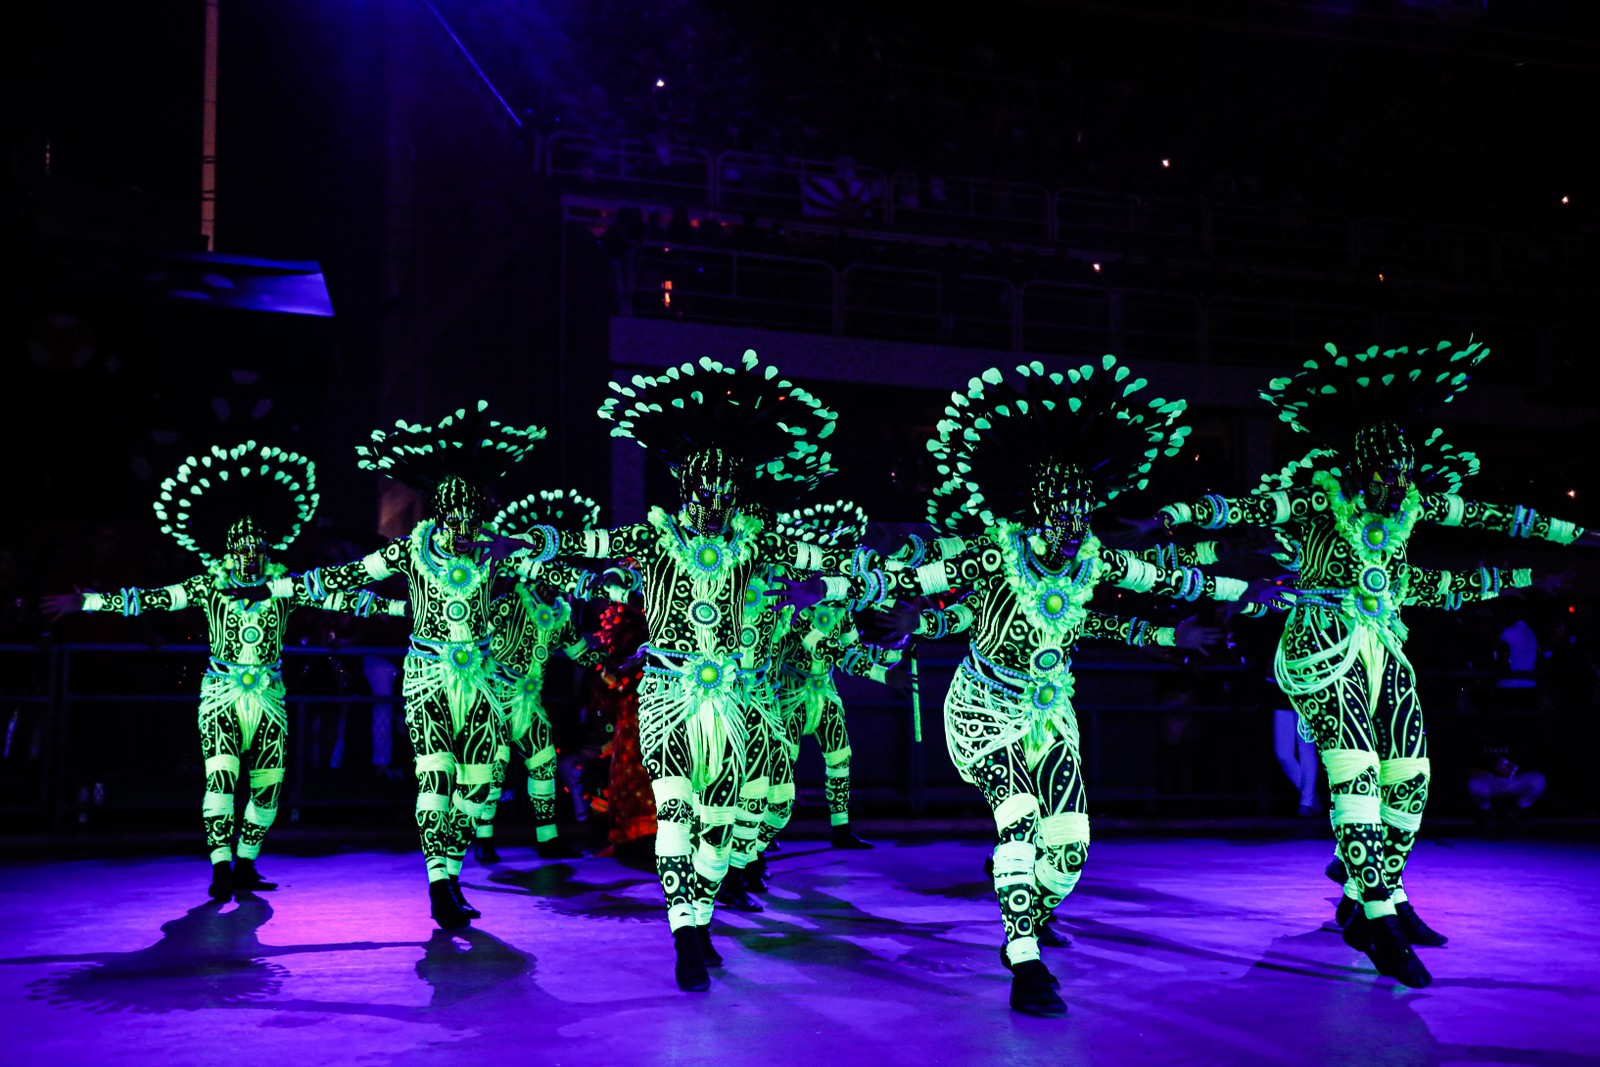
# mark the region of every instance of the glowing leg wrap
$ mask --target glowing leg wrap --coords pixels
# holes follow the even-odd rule
[[[555,791],[556,749],[548,743],[549,730],[547,726],[544,732],[546,743],[535,749],[526,762],[528,791],[533,810],[536,840],[543,842],[555,839],[557,835],[555,804]],[[537,722],[533,733],[539,734]]]
[[[1090,830],[1088,814],[1080,812],[1063,812],[1043,817],[1040,821],[1037,837],[1040,853],[1035,865],[1035,874],[1042,895],[1041,917],[1048,916],[1075,887],[1081,876],[1090,843]]]
[[[1333,805],[1332,822],[1340,853],[1350,877],[1357,887],[1367,915],[1371,918],[1394,913],[1383,880],[1384,837],[1378,792],[1379,764],[1375,754],[1366,749],[1323,749],[1321,754],[1329,779]]]
[[[505,776],[511,753],[510,744],[502,744],[497,748],[492,765],[491,780],[486,815],[476,823],[475,830],[476,837],[480,839],[492,838],[494,831],[493,821],[503,791]]]
[[[1416,839],[1428,798],[1431,768],[1427,757],[1385,759],[1378,765],[1383,804],[1381,812],[1385,838],[1385,851],[1383,869],[1384,884],[1394,905],[1407,900],[1402,884],[1403,873]]]

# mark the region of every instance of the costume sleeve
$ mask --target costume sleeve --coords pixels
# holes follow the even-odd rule
[[[550,526],[535,526],[529,535],[530,543],[537,551],[513,559],[544,563],[556,557],[612,560],[624,557],[653,554],[655,530],[646,522],[610,529],[600,529],[584,531],[558,530]]]
[[[922,611],[915,633],[936,640],[950,634],[962,633],[970,629],[976,621],[977,614],[975,610],[967,601],[963,600],[943,608],[927,609]]]
[[[1407,586],[1401,600],[1401,605],[1456,610],[1464,604],[1486,601],[1498,597],[1504,588],[1526,588],[1532,584],[1531,572],[1528,568],[1508,569],[1486,566],[1457,571],[1407,566]]]
[[[1176,642],[1176,631],[1174,627],[1157,626],[1145,620],[1134,617],[1125,617],[1089,609],[1087,613],[1082,633],[1083,638],[1115,641],[1139,647],[1149,645],[1174,646]]]
[[[552,637],[551,646],[570,659],[582,666],[592,666],[605,661],[606,654],[603,648],[597,645],[591,646],[584,635],[577,628],[573,615],[569,613],[569,617],[558,632]]]
[[[1310,493],[1306,488],[1247,495],[1243,497],[1231,498],[1210,494],[1193,503],[1176,503],[1160,508],[1158,514],[1171,526],[1193,524],[1211,530],[1250,525],[1263,526],[1284,524],[1291,521],[1295,500]]]
[[[760,541],[769,561],[797,572],[810,574],[820,572],[843,573],[850,564],[857,570],[869,565],[862,562],[873,555],[870,550],[824,546],[768,530],[761,533]]]
[[[364,589],[338,590],[327,592],[324,598],[319,600],[311,598],[304,590],[297,590],[291,602],[294,607],[306,607],[333,612],[347,612],[359,618],[375,616],[405,617],[410,601],[383,597]]]
[[[156,588],[144,588],[126,587],[113,593],[83,593],[82,612],[118,612],[126,616],[136,616],[145,611],[177,611],[203,603],[210,576],[201,573],[177,584]]]
[[[861,641],[859,631],[852,619],[840,635],[839,642],[845,652],[837,664],[844,673],[882,683],[886,681],[888,671],[903,659],[903,650],[887,648]]]
[[[1200,541],[1191,546],[1183,546],[1173,543],[1135,551],[1124,550],[1126,554],[1158,566],[1175,568],[1181,566],[1208,566],[1218,563],[1218,541]]]
[[[952,559],[970,552],[974,546],[967,539],[953,535],[935,538],[925,538],[914,534],[909,536],[904,544],[892,552],[884,561],[888,569],[914,569],[926,563]]]
[[[375,583],[402,571],[409,545],[409,538],[401,537],[360,559],[348,563],[311,569],[288,580],[280,580],[283,584],[268,583],[273,598],[319,603],[335,592],[356,589]]]
[[[1455,494],[1431,494],[1422,498],[1422,520],[1439,525],[1471,527],[1505,534],[1513,538],[1536,538],[1564,545],[1574,543],[1584,532],[1584,528],[1569,522],[1540,514],[1532,508],[1519,505],[1509,505],[1467,500]]]
[[[1182,566],[1173,568],[1161,567],[1119,550],[1103,548],[1100,557],[1108,567],[1103,580],[1119,587],[1139,592],[1152,592],[1172,598],[1193,601],[1203,597],[1211,600],[1232,601],[1240,599],[1248,589],[1248,583],[1242,579],[1205,574],[1196,567]]]

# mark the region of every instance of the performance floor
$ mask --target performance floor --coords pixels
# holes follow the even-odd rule
[[[727,963],[709,994],[680,994],[671,982],[672,950],[654,877],[606,859],[542,865],[517,848],[499,868],[467,867],[463,886],[485,917],[456,937],[436,930],[428,918],[420,857],[359,852],[317,859],[267,854],[260,866],[282,889],[221,907],[204,902],[204,861],[169,858],[0,865],[0,1062],[11,1064],[209,1064],[317,1067],[338,1064],[780,1065],[795,1067],[964,1064],[1310,1065],[1511,1064],[1551,1067],[1600,1063],[1600,850],[1588,845],[1472,840],[1421,844],[1408,886],[1423,915],[1452,939],[1446,948],[1421,950],[1437,981],[1418,992],[1374,976],[1364,959],[1321,928],[1336,893],[1321,872],[1330,850],[1320,843],[1180,839],[1096,843],[1085,880],[1062,910],[1073,947],[1045,951],[1071,1009],[1063,1020],[1030,1019],[1007,1009],[1008,976],[997,965],[998,911],[983,878],[981,842],[881,844],[874,852],[842,853],[800,840],[773,859],[774,885],[763,915],[719,914],[718,941]]]

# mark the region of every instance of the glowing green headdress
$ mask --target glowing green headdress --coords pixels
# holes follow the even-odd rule
[[[720,449],[759,480],[793,481],[832,474],[831,456],[817,445],[832,433],[837,415],[801,386],[779,376],[775,366],[762,367],[755,352],[747,349],[740,364],[729,365],[707,358],[670,368],[656,376],[634,375],[628,385],[609,383],[618,396],[608,397],[597,413],[615,424],[611,436],[635,439],[677,471],[691,456],[711,448]]]
[[[209,567],[225,552],[227,529],[240,519],[250,517],[272,549],[285,550],[314,515],[318,502],[314,464],[305,456],[249,441],[230,448],[214,446],[206,453],[188,457],[173,475],[162,482],[153,508],[164,532],[172,536],[182,548],[198,553]]]
[[[835,502],[810,505],[781,512],[775,518],[777,531],[784,535],[828,546],[856,544],[865,536],[868,520],[867,515],[862,508],[850,501],[840,500]]]
[[[1186,406],[1184,400],[1135,399],[1148,383],[1108,354],[1097,364],[1086,364],[1063,373],[1049,372],[1037,361],[1017,367],[1018,383],[994,367],[969,381],[966,392],[954,392],[928,448],[945,480],[928,500],[928,520],[938,528],[985,525],[1026,515],[1040,484],[1054,472],[1069,470],[1095,504],[1104,504],[1131,487],[1144,488],[1151,465],[1159,455],[1177,455],[1191,429],[1177,423]]]
[[[481,489],[499,480],[547,434],[537,426],[517,428],[486,417],[487,401],[479,400],[472,411],[461,407],[432,427],[398,421],[394,431],[373,430],[371,444],[357,446],[359,468],[379,472],[423,493],[429,493],[448,478],[455,477]]]
[[[488,525],[500,533],[507,535],[525,533],[535,525],[548,525],[563,529],[594,529],[599,523],[600,505],[592,499],[574,490],[565,489],[536,491],[506,505],[490,519]]]

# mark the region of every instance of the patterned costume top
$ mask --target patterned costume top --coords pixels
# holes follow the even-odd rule
[[[1022,741],[1031,764],[1060,740],[1076,749],[1071,653],[1083,636],[1135,643],[1174,643],[1175,631],[1093,610],[1088,604],[1101,584],[1184,599],[1238,600],[1248,589],[1245,581],[1208,575],[1156,550],[1155,559],[1107,547],[1083,526],[1074,550],[1052,568],[1047,541],[1015,520],[1044,501],[1072,498],[1080,524],[1094,506],[1145,480],[1152,459],[1180,448],[1188,429],[1176,424],[1183,402],[1128,403],[1146,384],[1107,355],[1098,368],[1090,364],[1062,374],[1047,374],[1039,363],[1019,367],[1020,389],[992,369],[955,394],[930,446],[948,480],[929,502],[930,519],[945,529],[982,528],[977,533],[914,543],[909,558],[902,552],[885,573],[890,595],[902,598],[956,592],[966,596],[961,605],[925,615],[919,630],[939,637],[944,632],[971,631],[970,646],[946,700],[946,735],[952,760],[965,778],[986,755]]]

